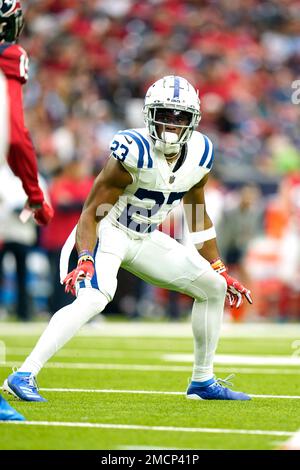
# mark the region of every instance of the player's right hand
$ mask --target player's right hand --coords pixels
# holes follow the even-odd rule
[[[85,279],[87,280],[91,280],[94,274],[95,270],[93,261],[89,260],[82,260],[84,261],[79,260],[76,268],[67,275],[63,282],[65,286],[65,292],[70,293],[75,296],[76,294],[76,283],[80,281]]]

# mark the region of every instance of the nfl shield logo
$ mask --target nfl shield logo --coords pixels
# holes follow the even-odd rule
[[[175,177],[173,174],[171,177],[170,175],[169,182],[171,184],[175,181]]]

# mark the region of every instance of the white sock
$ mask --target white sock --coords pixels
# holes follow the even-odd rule
[[[73,337],[84,324],[91,318],[102,311],[108,302],[107,298],[103,294],[97,290],[92,288],[79,289],[79,295],[74,302],[68,306],[64,307],[54,314],[47,327],[33,350],[19,369],[20,372],[31,372],[35,377],[45,363],[69,340]]]
[[[198,284],[199,294],[197,299],[194,303],[192,313],[192,327],[194,338],[194,363],[192,381],[204,382],[214,377],[213,368],[214,355],[218,344],[222,320],[226,288],[224,279],[219,275],[209,270],[208,272],[193,282]]]

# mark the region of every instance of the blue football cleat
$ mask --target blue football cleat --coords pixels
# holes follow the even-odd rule
[[[213,378],[205,382],[200,382],[192,381],[189,386],[186,393],[186,398],[190,399],[205,400],[243,400],[241,401],[251,400],[251,397],[241,392],[235,392],[224,386],[221,384],[232,385],[228,380],[231,376],[224,380],[218,379]]]
[[[38,393],[38,389],[36,381],[34,376],[29,372],[13,372],[5,381],[3,385],[3,390],[9,393],[22,400],[26,401],[43,402],[48,401]]]
[[[7,403],[5,399],[0,395],[0,421],[25,421],[25,418]]]

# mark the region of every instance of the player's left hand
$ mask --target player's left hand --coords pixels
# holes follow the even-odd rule
[[[54,215],[54,211],[52,207],[45,201],[43,201],[41,205],[38,207],[31,207],[31,208],[33,212],[33,217],[35,221],[38,225],[42,225],[44,226],[49,224],[52,219]]]
[[[225,278],[227,285],[227,291],[226,295],[229,301],[231,307],[239,308],[243,301],[244,296],[251,305],[253,303],[250,290],[245,287],[237,280],[229,275],[227,271],[223,271],[225,272],[219,273]]]
[[[211,262],[212,268],[219,274],[225,278],[227,285],[227,291],[226,295],[229,301],[231,307],[239,308],[243,301],[244,296],[251,305],[253,303],[250,290],[245,287],[237,280],[229,275],[226,266],[220,258],[218,258]]]
[[[51,221],[54,215],[54,210],[49,204],[44,201],[39,204],[32,204],[28,201],[27,201],[19,217],[22,223],[26,223],[33,216],[35,222],[39,225],[48,225]]]

